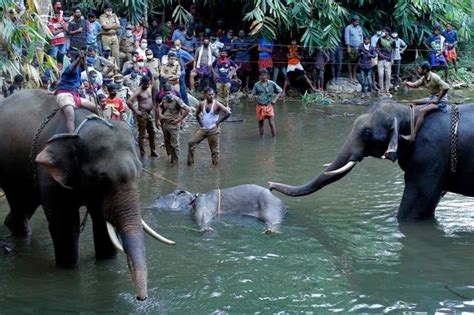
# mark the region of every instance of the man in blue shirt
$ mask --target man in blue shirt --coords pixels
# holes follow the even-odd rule
[[[247,92],[249,91],[249,80],[252,69],[250,62],[250,55],[249,50],[254,47],[254,44],[250,38],[245,36],[245,32],[242,28],[241,30],[239,30],[238,38],[233,41],[232,47],[232,51],[235,55],[234,54],[234,59],[238,66],[238,70],[237,73],[240,79],[245,82],[244,91]]]
[[[188,96],[186,82],[185,77],[186,79],[186,70],[188,65],[193,63],[194,61],[194,57],[190,54],[181,48],[181,41],[177,40],[174,42],[175,46],[176,52],[181,68],[181,75],[179,79],[180,92],[182,96],[182,99],[186,105],[189,105],[189,101]]]
[[[448,81],[449,71],[447,62],[444,55],[445,49],[445,37],[440,34],[440,27],[438,23],[433,30],[433,35],[426,40],[425,44],[430,51],[429,54],[429,60],[431,67],[438,68],[442,68],[445,73],[445,80]]]
[[[225,100],[225,106],[229,108],[229,98],[231,83],[230,84],[231,79],[237,68],[236,63],[227,57],[227,51],[220,51],[219,59],[215,60],[212,66],[213,72],[214,72],[217,89],[218,96]]]
[[[85,108],[93,112],[97,112],[96,106],[88,100],[80,97],[79,90],[81,83],[81,73],[82,69],[85,69],[84,54],[83,50],[78,53],[73,50],[70,54],[71,59],[74,60],[69,66],[67,66],[61,76],[60,81],[55,92],[57,96],[57,102],[60,109],[65,114],[67,128],[69,133],[74,133],[75,127],[75,115],[74,110],[81,107]]]
[[[347,58],[349,74],[349,80],[356,80],[356,73],[358,57],[358,50],[359,46],[363,43],[363,31],[359,23],[359,16],[354,15],[351,20],[351,24],[346,26],[344,34],[345,44],[347,48]]]
[[[170,47],[163,42],[163,40],[162,35],[157,35],[154,42],[150,43],[149,47],[148,48],[152,50],[154,57],[161,61],[163,56],[168,54]]]
[[[186,32],[185,28],[186,28],[184,23],[182,21],[179,25],[179,28],[175,30],[174,31],[172,35],[172,40],[173,44],[176,40],[180,40],[182,43],[185,39],[185,36]]]
[[[93,11],[88,14],[88,20],[87,27],[88,25],[87,34],[87,43],[88,47],[94,47],[99,49],[98,44],[100,43],[97,41],[97,37],[101,30],[101,26],[99,22],[96,19],[96,15]]]
[[[456,77],[458,77],[457,54],[455,47],[457,45],[458,41],[458,36],[457,31],[453,30],[451,22],[446,23],[446,29],[442,34],[445,38],[445,58],[448,64],[452,61],[455,69],[455,73]]]

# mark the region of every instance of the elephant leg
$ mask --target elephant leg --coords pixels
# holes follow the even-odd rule
[[[89,205],[87,208],[91,216],[93,225],[93,232],[95,252],[95,257],[99,260],[104,259],[108,259],[116,257],[117,253],[116,249],[112,243],[109,237],[106,226],[106,222],[104,218],[100,207],[92,206]]]
[[[3,188],[10,207],[10,211],[6,217],[4,222],[14,237],[26,237],[30,235],[31,231],[29,220],[39,205],[39,200],[34,197],[34,193],[20,186],[16,187],[7,186]]]
[[[430,171],[431,172],[426,172],[421,168],[412,173],[416,175],[405,174],[405,187],[404,192],[397,216],[399,221],[417,221],[432,218],[443,191],[443,176],[438,174],[442,174],[442,170],[438,173]]]
[[[48,223],[49,230],[51,235],[55,251],[56,265],[60,267],[75,267],[78,263],[78,243],[80,232],[80,216],[79,212],[80,204],[76,198],[73,191],[67,191],[46,185],[42,190],[42,204]]]

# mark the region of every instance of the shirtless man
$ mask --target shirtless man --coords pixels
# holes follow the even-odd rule
[[[187,163],[189,167],[194,164],[194,152],[201,141],[202,141],[207,137],[209,146],[211,151],[212,163],[214,166],[218,166],[219,143],[220,124],[228,118],[231,114],[230,110],[222,104],[215,100],[215,92],[210,88],[206,88],[204,92],[204,101],[200,102],[198,106],[197,105],[196,116],[200,127],[188,142],[188,159]],[[219,114],[223,112],[223,116]]]
[[[179,125],[188,114],[190,109],[181,99],[173,94],[172,87],[169,85],[165,85],[164,88],[165,93],[163,98],[156,110],[156,123],[157,127],[161,125],[161,128],[163,132],[165,146],[167,154],[171,157],[170,161],[172,165],[179,166]]]
[[[155,132],[151,113],[154,107],[152,98],[152,94],[150,86],[150,78],[147,76],[142,76],[140,86],[130,98],[126,102],[131,111],[133,111],[135,115],[138,127],[138,133],[139,131],[138,139],[141,157],[145,157],[145,133],[148,132],[148,136],[150,147],[152,157],[157,157],[158,155],[156,151],[155,140]],[[138,110],[133,105],[136,100],[138,103]]]

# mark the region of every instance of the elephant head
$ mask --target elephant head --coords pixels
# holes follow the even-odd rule
[[[355,121],[351,132],[333,162],[320,174],[304,185],[298,186],[292,186],[284,184],[271,182],[269,184],[271,190],[275,190],[290,196],[302,196],[311,194],[331,183],[340,179],[350,172],[353,167],[365,157],[370,156],[380,158],[385,158],[395,161],[397,157],[404,154],[409,147],[404,143],[399,144],[400,134],[409,134],[411,121],[415,118],[411,116],[411,112],[410,107],[392,102],[384,102],[371,108],[369,112],[358,117]]]
[[[144,237],[143,229],[163,241],[173,242],[163,238],[148,227],[141,218],[141,214],[137,186],[138,178],[142,170],[142,166],[137,154],[130,128],[120,121],[110,124],[99,119],[87,123],[78,134],[58,134],[48,140],[44,148],[36,157],[36,162],[45,168],[51,177],[64,188],[75,191],[84,199],[93,220],[96,255],[99,247],[97,235],[104,235],[110,252],[116,253],[110,242],[118,249],[126,254],[128,264],[134,284],[137,298],[143,301],[147,296],[147,273]],[[109,231],[110,241],[106,238]],[[42,178],[38,177],[41,185]]]

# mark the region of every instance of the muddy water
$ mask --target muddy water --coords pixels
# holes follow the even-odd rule
[[[95,262],[90,221],[81,237],[79,269],[58,271],[54,266],[53,249],[43,214],[39,210],[33,221],[33,236],[30,242],[16,242],[16,253],[0,260],[0,313],[62,313],[66,312],[165,313],[177,314],[302,312],[319,314],[332,312],[377,313],[474,311],[474,199],[448,194],[439,205],[435,221],[400,227],[395,218],[403,187],[403,174],[396,164],[372,158],[365,159],[348,176],[313,195],[300,198],[281,197],[290,208],[279,235],[263,236],[264,224],[251,219],[225,216],[214,223],[215,233],[208,235],[197,234],[193,220],[185,214],[158,212],[152,205],[156,195],[170,193],[178,185],[191,191],[200,191],[246,183],[265,185],[271,179],[295,184],[305,182],[322,169],[322,165],[331,161],[344,141],[355,117],[367,109],[366,105],[351,106],[342,104],[304,107],[298,102],[281,103],[276,106],[278,137],[274,140],[267,134],[264,140],[258,140],[253,104],[244,102],[234,105],[231,119],[244,121],[226,123],[222,126],[220,167],[211,168],[208,145],[204,141],[196,152],[196,165],[191,169],[184,165],[187,149],[182,145],[181,168],[169,168],[164,158],[145,162],[145,168],[171,181],[167,182],[144,172],[140,184],[144,218],[150,225],[177,242],[173,248],[147,239],[149,285],[149,299],[142,303],[135,301],[128,271],[124,257],[104,262]],[[0,221],[6,216],[7,203],[0,199]],[[182,134],[182,144],[186,142],[192,126]],[[1,226],[0,235],[5,236],[7,231]]]

